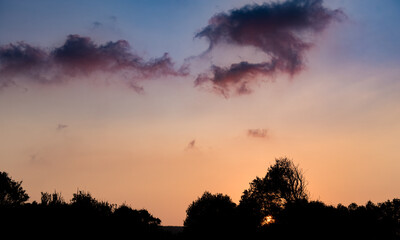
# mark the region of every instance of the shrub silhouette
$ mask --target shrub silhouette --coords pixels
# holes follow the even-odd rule
[[[50,194],[46,192],[41,192],[41,205],[50,206],[58,206],[66,204],[65,200],[64,199],[61,194],[62,193],[58,193],[55,191],[54,193]]]
[[[122,205],[114,211],[113,216],[113,223],[114,229],[118,231],[118,236],[122,237],[132,235],[138,236],[139,235],[146,236],[148,239],[151,235],[153,237],[158,236],[161,232],[159,228],[161,220],[152,216],[147,210],[143,209],[139,210],[133,209],[126,205]]]
[[[225,236],[232,232],[236,223],[235,212],[236,204],[232,202],[231,198],[229,196],[221,194],[212,194],[208,192],[204,192],[202,196],[190,204],[186,211],[187,215],[184,223],[186,235],[193,237],[199,237],[221,236]]]
[[[104,201],[99,201],[93,197],[91,195],[89,192],[79,191],[78,189],[77,193],[73,193],[73,197],[71,200],[71,207],[76,211],[93,216],[102,217],[110,216],[112,213],[115,206],[115,205],[109,203]]]

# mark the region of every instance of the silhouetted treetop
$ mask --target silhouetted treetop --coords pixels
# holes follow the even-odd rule
[[[0,205],[19,205],[25,203],[29,198],[28,194],[24,190],[21,185],[22,181],[18,182],[11,179],[6,172],[0,172]]]
[[[240,208],[249,214],[248,221],[253,222],[252,224],[259,225],[267,215],[277,215],[284,207],[286,203],[309,199],[308,198],[308,194],[306,188],[306,182],[302,170],[292,162],[294,161],[287,158],[280,158],[275,160],[275,164],[269,167],[264,178],[256,177],[250,184],[250,188],[244,191],[240,201]]]
[[[231,231],[232,227],[235,223],[235,211],[236,205],[231,199],[228,195],[218,194],[212,194],[209,192],[204,192],[204,194],[196,200],[192,202],[189,206],[186,211],[187,215],[184,224],[186,232],[191,235],[201,236],[207,235],[212,233],[215,234],[228,233],[227,230]]]
[[[133,209],[127,205],[123,205],[115,209],[113,216],[121,220],[124,220],[126,224],[129,224],[135,226],[148,225],[153,226],[157,226],[161,224],[161,220],[158,218],[153,217],[147,210],[143,209],[139,210]]]
[[[271,190],[275,192],[277,196],[283,199],[287,202],[292,202],[294,201],[308,199],[308,194],[306,188],[306,182],[301,169],[293,163],[293,161],[287,158],[277,158],[274,165],[269,168],[264,181],[266,181],[267,185]]]
[[[92,196],[89,192],[86,192],[78,190],[77,193],[73,193],[73,197],[71,200],[71,206],[89,212],[94,212],[100,215],[105,216],[111,215],[112,212],[115,205],[107,202],[101,201],[99,201],[93,197]]]
[[[41,192],[41,205],[53,206],[57,206],[62,205],[67,203],[65,201],[61,194],[55,191],[55,192],[51,194],[46,192]]]

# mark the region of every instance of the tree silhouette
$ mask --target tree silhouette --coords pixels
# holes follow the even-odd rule
[[[116,229],[119,229],[120,235],[125,235],[130,232],[130,233],[135,232],[136,236],[139,233],[143,234],[144,233],[149,234],[158,231],[156,231],[161,223],[161,219],[153,217],[147,210],[143,209],[139,210],[133,209],[127,205],[123,205],[114,210],[113,214],[114,224],[116,224]]]
[[[93,197],[92,196],[89,192],[86,192],[78,190],[77,193],[73,193],[73,197],[71,200],[71,206],[82,213],[91,215],[92,216],[110,216],[112,213],[113,209],[116,205],[103,201],[99,201]]]
[[[161,220],[153,216],[145,209],[136,210],[124,204],[118,207],[114,204],[95,199],[89,192],[77,191],[70,202],[66,203],[60,193],[41,193],[41,203],[26,203],[29,197],[21,186],[21,182],[14,181],[4,172],[0,172],[0,229],[14,238],[57,238],[61,232],[65,238],[92,239],[100,238],[121,239],[128,237],[135,239],[229,239],[233,238],[256,239],[366,239],[400,239],[400,199],[395,199],[375,204],[370,201],[364,205],[351,204],[347,206],[340,204],[335,207],[327,205],[320,201],[309,201],[302,172],[292,161],[285,158],[279,158],[268,170],[264,178],[257,177],[250,184],[250,188],[244,191],[240,204],[236,206],[228,195],[206,192],[188,206],[183,232],[178,234],[171,233],[160,226]]]
[[[41,192],[41,205],[52,206],[58,206],[66,204],[65,200],[64,199],[61,194],[62,193],[57,193],[55,190],[55,192],[51,194],[46,192]]]
[[[190,204],[186,211],[187,215],[184,224],[186,233],[192,237],[194,236],[199,237],[203,237],[219,235],[226,235],[233,231],[236,223],[235,216],[235,212],[236,204],[232,202],[231,198],[229,196],[221,194],[212,194],[208,192],[204,192],[202,196]]]
[[[302,172],[293,162],[293,161],[287,158],[280,158],[276,160],[274,165],[270,166],[264,178],[256,177],[250,184],[249,189],[245,190],[240,200],[239,209],[244,218],[247,225],[257,227],[261,225],[265,220],[268,215],[270,220],[270,218],[279,214],[288,202],[294,202],[308,199],[308,196],[306,188],[306,182]]]
[[[24,190],[21,185],[22,181],[18,182],[11,179],[6,172],[0,172],[0,205],[19,205],[25,203],[29,198],[28,194]]]

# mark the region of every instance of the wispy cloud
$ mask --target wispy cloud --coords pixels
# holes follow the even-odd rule
[[[321,0],[292,0],[282,2],[247,5],[241,8],[232,10],[227,13],[219,13],[211,18],[208,25],[195,35],[199,38],[206,38],[209,42],[209,49],[201,55],[207,54],[220,45],[233,44],[239,46],[251,46],[265,53],[265,60],[253,64],[249,59],[232,63],[227,67],[212,65],[208,72],[199,75],[195,82],[195,87],[210,82],[214,90],[226,96],[233,91],[237,94],[246,94],[251,92],[249,85],[258,76],[271,77],[275,74],[284,73],[292,76],[304,69],[305,53],[314,45],[310,40],[313,34],[317,34],[324,30],[331,21],[340,19],[345,14],[340,10],[331,10],[324,7]]]
[[[263,138],[267,138],[268,136],[268,130],[266,129],[248,129],[247,131],[247,135],[250,137]]]
[[[56,130],[60,131],[67,128],[69,126],[65,124],[58,124]]]
[[[37,154],[31,154],[29,157],[28,163],[35,166],[40,166],[51,165],[51,162],[50,162],[41,156],[40,156]]]
[[[196,142],[194,138],[193,140],[189,142],[185,149],[186,150],[190,150],[195,148],[195,147]]]
[[[46,51],[40,48],[21,42],[5,45],[0,47],[0,88],[4,88],[16,84],[18,77],[28,77],[29,80],[43,85],[52,84],[57,84],[65,82],[76,77],[89,77],[96,72],[100,72],[118,75],[119,79],[134,90],[139,92],[143,90],[136,81],[145,79],[156,78],[163,76],[180,76],[185,75],[184,70],[176,70],[172,60],[167,53],[160,57],[146,61],[139,55],[132,53],[129,43],[124,40],[97,45],[91,38],[78,35],[69,35],[63,45],[55,48],[51,51]]]

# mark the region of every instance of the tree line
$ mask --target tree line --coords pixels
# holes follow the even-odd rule
[[[266,175],[262,178],[257,177],[249,184],[249,188],[244,191],[237,206],[228,195],[220,194],[213,194],[206,192],[188,206],[186,219],[184,223],[185,231],[193,238],[205,239],[210,236],[221,238],[228,238],[239,237],[249,239],[267,238],[272,239],[393,239],[400,239],[400,199],[395,199],[376,204],[370,201],[364,206],[353,203],[346,207],[340,203],[336,207],[327,205],[323,202],[310,200],[306,181],[302,170],[288,158],[280,158],[275,160],[274,164],[268,168]]]
[[[292,239],[296,238],[315,239],[400,239],[400,198],[376,204],[369,201],[365,206],[356,204],[331,206],[319,201],[310,200],[303,171],[288,158],[279,158],[268,168],[265,177],[256,177],[243,192],[239,204],[234,203],[229,196],[221,193],[213,194],[207,191],[187,207],[183,230],[173,234],[163,229],[160,219],[153,216],[145,209],[134,209],[125,204],[119,206],[95,199],[89,192],[77,191],[69,202],[66,202],[61,194],[56,192],[52,193],[42,192],[40,202],[27,203],[29,196],[22,187],[22,182],[12,180],[6,172],[0,172],[0,230],[15,236],[50,238],[60,237],[87,238],[108,237],[114,239],[126,238],[141,239],[223,239],[234,238],[255,239],[259,238],[278,239]]]
[[[83,239],[105,238],[118,239],[125,238],[126,236],[136,238],[145,236],[151,239],[159,238],[163,239],[169,235],[160,228],[161,219],[155,217],[145,209],[134,209],[125,204],[118,206],[105,201],[100,201],[95,198],[88,192],[78,190],[69,202],[65,201],[61,193],[55,192],[53,193],[41,192],[41,198],[40,202],[27,203],[29,196],[22,187],[22,182],[15,181],[9,177],[7,172],[0,172],[0,232],[13,238],[18,239],[26,237],[44,239],[66,238]]]

